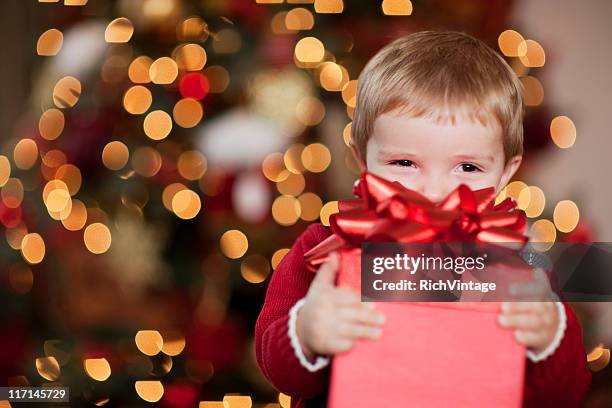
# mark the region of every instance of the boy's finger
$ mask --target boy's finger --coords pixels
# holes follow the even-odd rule
[[[341,335],[346,336],[352,339],[366,338],[367,339],[376,339],[380,337],[382,333],[382,329],[378,327],[374,327],[366,325],[353,323],[349,323],[342,326]]]
[[[339,266],[339,257],[338,253],[334,251],[329,256],[328,260],[322,264],[316,273],[315,277],[311,285],[329,285],[334,286],[335,280]]]
[[[539,302],[517,301],[507,301],[502,304],[501,309],[502,313],[522,313],[529,312],[536,313],[540,311],[545,308],[545,302]]]
[[[539,282],[531,282],[529,283],[518,283],[511,286],[509,290],[510,294],[513,298],[518,300],[533,301],[537,301],[546,300],[548,292],[546,287]]]
[[[517,341],[527,346],[534,346],[541,342],[542,336],[540,333],[530,331],[518,330],[514,330],[514,336]]]
[[[339,315],[353,323],[374,326],[379,326],[383,324],[385,320],[385,317],[382,313],[371,310],[364,307],[360,307],[356,308],[353,307],[349,308],[343,308],[339,311]]]
[[[537,314],[529,313],[522,313],[518,314],[500,314],[498,317],[498,323],[503,327],[508,328],[512,328],[530,331],[537,330],[541,328],[543,324],[541,317]]]

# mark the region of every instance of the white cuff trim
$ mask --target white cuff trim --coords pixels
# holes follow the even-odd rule
[[[288,335],[290,339],[290,343],[294,351],[296,357],[304,368],[305,368],[310,372],[315,372],[325,367],[329,364],[330,360],[328,357],[318,356],[317,357],[314,363],[310,363],[304,354],[299,342],[296,331],[296,326],[297,314],[300,308],[304,305],[305,299],[303,298],[296,302],[296,304],[291,308],[289,312],[288,331]]]
[[[526,352],[527,357],[533,362],[536,363],[546,359],[548,357],[554,353],[559,346],[563,338],[566,329],[567,323],[567,318],[564,307],[562,302],[556,301],[555,304],[557,308],[559,321],[557,331],[552,341],[542,352],[538,353],[528,350]]]

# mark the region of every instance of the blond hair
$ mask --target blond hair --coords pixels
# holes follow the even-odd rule
[[[504,152],[506,161],[523,152],[523,90],[521,81],[502,57],[481,41],[465,33],[449,31],[445,32],[423,31],[398,38],[381,49],[367,64],[358,78],[357,104],[352,125],[352,142],[365,162],[367,143],[373,132],[374,121],[382,114],[398,108],[414,117],[432,117],[438,120],[445,116],[444,112],[452,112],[449,119],[454,122],[454,110],[459,107],[468,108],[470,116],[486,125],[488,117],[496,119],[502,128]]]

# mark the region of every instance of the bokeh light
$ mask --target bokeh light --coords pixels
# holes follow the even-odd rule
[[[286,178],[281,176],[281,180],[277,181],[277,187],[278,191],[282,194],[294,196],[298,196],[304,190],[305,186],[305,179],[303,175],[298,173],[299,174],[292,173],[287,170],[284,170],[287,174]]]
[[[187,180],[197,180],[203,176],[207,168],[207,161],[205,156],[200,152],[195,150],[191,150],[182,153],[178,158],[177,169],[180,175]]]
[[[21,243],[21,250],[22,256],[28,263],[33,264],[37,264],[41,262],[44,258],[46,250],[45,244],[43,239],[41,235],[37,233],[29,233],[24,236]]]
[[[83,365],[85,371],[89,377],[97,381],[105,381],[110,377],[111,373],[111,368],[106,358],[90,358],[84,360]]]
[[[154,356],[160,353],[162,349],[163,345],[163,338],[159,331],[155,330],[141,330],[136,333],[135,338],[135,343],[139,351],[148,356]]]
[[[252,400],[250,396],[242,395],[225,395],[223,399],[223,407],[238,408],[252,408]]]
[[[66,185],[71,196],[74,196],[79,191],[82,184],[82,176],[79,168],[72,164],[62,164],[57,170],[55,174],[55,178],[64,182]]]
[[[311,172],[318,173],[325,171],[329,166],[331,162],[331,152],[326,146],[320,143],[313,143],[308,145],[302,150],[301,159],[304,168]]]
[[[357,80],[348,81],[342,89],[342,98],[345,103],[348,107],[354,108],[356,106],[357,88],[358,84]]]
[[[65,122],[65,118],[63,114],[60,110],[53,108],[44,111],[39,120],[39,132],[42,138],[49,140],[54,140],[58,138],[64,130]]]
[[[196,99],[190,98],[185,98],[177,101],[173,109],[173,117],[175,122],[180,126],[184,128],[191,128],[199,124],[203,116],[203,109],[201,104]]]
[[[519,45],[517,50],[521,63],[527,67],[540,67],[544,66],[545,62],[545,53],[543,48],[537,41],[528,39],[530,40],[521,41]]]
[[[10,162],[6,156],[2,155],[0,155],[0,187],[2,187],[6,184],[10,177],[11,173],[11,169]]]
[[[519,57],[519,46],[524,40],[522,35],[516,31],[508,29],[501,33],[498,38],[498,44],[499,48],[503,55],[510,57]]]
[[[54,56],[61,50],[63,42],[63,36],[62,32],[56,29],[49,29],[40,35],[37,44],[37,54],[40,56]]]
[[[69,108],[75,106],[81,95],[82,90],[80,81],[74,77],[70,76],[66,76],[58,81],[55,86],[53,92],[53,101],[56,106],[61,109]]]
[[[16,250],[20,250],[22,241],[24,236],[28,233],[28,230],[24,223],[20,223],[12,228],[6,228],[5,233],[7,242],[12,249]]]
[[[144,146],[135,150],[132,156],[131,162],[135,172],[144,177],[153,177],[158,173],[162,165],[162,159],[160,153],[152,147]]]
[[[110,248],[112,239],[111,238],[111,233],[108,227],[102,223],[97,222],[86,226],[83,237],[86,248],[91,252],[95,254],[101,254],[106,252]]]
[[[60,367],[58,361],[53,357],[41,357],[35,359],[35,365],[38,372],[41,377],[49,381],[54,381],[58,379],[60,375]]]
[[[151,82],[151,78],[149,73],[151,65],[154,61],[152,59],[146,56],[139,56],[133,60],[129,66],[128,73],[129,79],[134,83],[138,83],[142,84]]]
[[[181,41],[204,41],[208,38],[209,34],[208,27],[206,23],[199,17],[195,16],[187,18],[180,23],[177,27],[176,34],[177,32],[177,39]]]
[[[556,229],[554,223],[547,219],[539,219],[533,223],[530,229],[531,241],[533,248],[537,250],[542,252],[546,251],[552,247],[556,239]]]
[[[298,220],[300,218],[301,212],[300,202],[295,197],[287,195],[281,195],[274,200],[272,206],[272,215],[275,221],[280,225],[287,226],[295,224]]]
[[[53,149],[46,152],[42,157],[42,161],[40,169],[43,176],[47,181],[54,179],[56,174],[57,170],[61,165],[66,164],[67,160],[66,155],[62,151],[57,149]]]
[[[24,138],[19,141],[16,145],[13,153],[15,165],[20,169],[25,170],[32,168],[37,161],[39,153],[38,152],[38,147],[35,141],[28,138]]]
[[[172,130],[172,120],[169,114],[162,110],[155,110],[146,115],[143,125],[144,130],[146,135],[150,138],[154,140],[160,140],[166,138]]]
[[[282,171],[286,169],[284,162],[284,156],[281,152],[276,152],[267,155],[262,162],[262,172],[267,179],[274,182],[282,181],[282,177],[287,177],[287,173]]]
[[[135,85],[128,89],[125,94],[123,100],[123,105],[126,111],[132,114],[136,115],[144,113],[148,110],[152,103],[152,95],[150,91],[145,87],[141,85]]]
[[[553,220],[556,227],[560,232],[568,233],[574,230],[578,224],[580,216],[579,208],[573,201],[569,200],[562,200],[557,203],[554,210],[553,215]]]
[[[134,27],[131,21],[125,17],[121,17],[115,19],[108,24],[105,31],[105,41],[108,43],[124,43],[128,42],[131,38],[134,32]]]
[[[242,257],[246,252],[248,248],[248,240],[245,234],[238,230],[228,230],[221,236],[220,241],[220,248],[222,253],[227,257],[232,259],[236,259]]]
[[[291,249],[287,248],[283,248],[274,252],[274,253],[271,258],[271,265],[273,269],[276,269],[284,257],[289,251]]]
[[[313,28],[314,24],[314,18],[311,12],[303,7],[297,7],[290,10],[285,14],[284,19],[285,27],[289,30],[299,31],[300,30],[309,30]]]
[[[181,332],[175,331],[167,331],[162,333],[163,341],[162,352],[169,356],[176,356],[183,352],[186,345],[186,341],[184,336]]]
[[[137,393],[139,397],[148,402],[155,402],[159,401],[162,397],[164,393],[164,388],[161,382],[157,380],[141,380],[135,382],[135,388]]]
[[[410,0],[383,0],[382,5],[382,10],[385,15],[406,16],[411,15],[413,10],[413,6]]]
[[[177,62],[179,69],[187,71],[199,71],[203,69],[207,61],[207,55],[203,47],[197,44],[189,43],[191,44],[185,44],[179,45],[173,54],[173,57]]]
[[[327,61],[320,64],[318,68],[319,74],[319,82],[324,89],[328,91],[341,91],[346,84],[348,83],[349,79],[348,71],[342,66],[334,62]]]
[[[175,61],[168,57],[162,57],[152,62],[149,71],[149,75],[153,83],[158,84],[170,84],[174,82],[178,75],[178,67]]]
[[[537,217],[541,215],[545,207],[545,196],[543,191],[539,187],[535,186],[529,186],[529,187],[522,189],[518,196],[517,205],[518,208],[524,210],[527,217],[532,218]]]
[[[283,393],[279,393],[278,397],[278,401],[281,407],[282,408],[290,408],[291,402],[291,397],[288,395]]]
[[[538,79],[534,77],[530,76],[527,76],[520,78],[520,79],[523,84],[524,88],[524,101],[525,105],[530,106],[536,106],[541,105],[544,99],[544,89],[542,85]]]
[[[20,179],[16,178],[9,178],[5,183],[0,193],[3,202],[6,207],[11,208],[16,208],[20,206],[23,200],[24,194],[24,190],[23,185]]]
[[[127,146],[123,143],[119,141],[112,141],[107,143],[103,150],[102,155],[102,159],[103,163],[108,169],[113,170],[119,170],[123,168],[127,163],[129,159],[129,151]]]
[[[334,214],[339,212],[338,203],[337,201],[333,201],[326,203],[321,209],[320,214],[319,216],[322,224],[326,226],[329,226],[329,217]]]
[[[179,218],[186,219],[191,219],[195,217],[200,212],[201,208],[201,204],[200,197],[193,191],[188,189],[184,189],[177,192],[174,195],[172,199],[172,207],[173,211]]]
[[[206,76],[198,72],[191,72],[186,74],[181,78],[179,86],[179,90],[181,94],[184,98],[192,98],[198,100],[204,99],[210,90],[210,86],[209,81]]]
[[[305,171],[301,158],[302,152],[305,146],[299,143],[297,143],[290,146],[285,152],[283,158],[286,169],[293,173],[299,174]]]
[[[67,230],[72,231],[77,231],[82,229],[85,225],[87,221],[87,209],[84,203],[76,198],[71,201],[71,207],[70,212],[67,217],[61,219],[62,224]]]
[[[322,61],[324,56],[325,51],[323,43],[315,37],[305,37],[298,41],[295,47],[295,56],[298,61],[303,64],[315,64]]]
[[[316,13],[342,13],[344,7],[343,0],[314,0],[314,6]]]
[[[322,207],[322,201],[318,195],[311,192],[307,192],[298,196],[298,200],[300,204],[301,210],[300,218],[306,221],[313,221],[317,219],[320,215]]]
[[[184,184],[180,183],[172,183],[165,187],[162,193],[162,201],[165,208],[169,211],[173,212],[172,203],[173,198],[178,192],[188,188]]]
[[[550,127],[550,131],[551,137],[554,143],[560,148],[568,148],[573,146],[575,142],[577,133],[575,125],[569,117],[565,116],[556,116],[551,122]]]
[[[345,127],[343,130],[343,140],[346,146],[350,147],[352,139],[352,122],[349,122]]]
[[[243,260],[240,266],[241,275],[247,282],[256,284],[264,281],[268,276],[270,272],[270,264],[268,260],[260,254],[254,254],[249,256]]]

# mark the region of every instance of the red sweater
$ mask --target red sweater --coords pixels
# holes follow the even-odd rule
[[[255,344],[257,361],[265,377],[280,391],[291,396],[291,408],[305,408],[307,400],[315,398],[324,400],[329,378],[329,366],[314,372],[310,372],[300,364],[295,355],[288,336],[289,309],[306,294],[314,275],[305,266],[304,253],[331,234],[329,229],[318,223],[311,224],[296,241],[276,269],[269,283],[263,307],[256,324],[255,333]],[[567,320],[567,327],[562,340],[555,353],[544,360],[534,364],[527,358],[523,407],[578,407],[586,396],[591,382],[591,375],[587,367],[581,328],[575,314],[569,305],[564,303]]]

